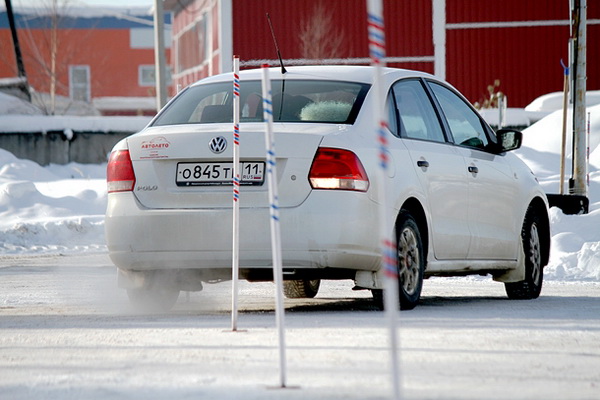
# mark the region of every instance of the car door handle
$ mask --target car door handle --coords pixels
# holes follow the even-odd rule
[[[417,166],[423,168],[428,168],[429,166],[429,165],[428,161],[420,160],[418,161],[417,162]]]
[[[475,174],[479,173],[478,172],[478,168],[475,166],[469,166],[468,169],[469,172]]]

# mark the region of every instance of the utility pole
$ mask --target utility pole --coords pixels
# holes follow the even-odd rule
[[[155,66],[156,88],[157,111],[161,109],[166,104],[167,100],[165,57],[164,28],[164,11],[163,0],[154,0],[154,27],[155,49]]]
[[[587,196],[587,150],[586,119],[586,29],[587,7],[586,0],[575,0],[575,6],[574,10],[575,16],[576,41],[574,45],[575,57],[575,62],[573,110],[573,178],[569,185],[573,195]]]
[[[24,66],[17,33],[12,7],[11,0],[5,0],[6,10],[12,36],[14,50],[18,73],[19,77],[23,78],[24,82],[24,87],[23,85],[22,90],[26,96],[29,102],[31,102],[31,96]]]

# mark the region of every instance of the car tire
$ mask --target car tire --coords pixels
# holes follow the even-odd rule
[[[424,277],[425,265],[424,249],[419,228],[414,218],[408,213],[403,211],[399,217],[396,225],[397,239],[396,237],[399,296],[400,310],[410,310],[416,307],[419,302]],[[380,309],[384,309],[384,294],[382,289],[372,289],[373,300],[376,306]]]
[[[515,299],[522,300],[539,298],[541,291],[543,280],[542,249],[541,236],[541,222],[539,216],[530,208],[526,214],[521,233],[524,254],[525,270],[525,280],[518,282],[505,283],[505,289],[507,294],[510,299]]]
[[[320,285],[321,281],[319,278],[314,280],[292,280],[283,282],[283,287],[284,293],[287,298],[313,298],[317,295]]]
[[[178,299],[180,291],[176,289],[153,286],[151,287],[147,287],[127,289],[127,292],[130,302],[137,311],[146,312],[166,312],[172,309]]]
[[[400,310],[409,310],[416,307],[420,298],[423,283],[425,267],[424,247],[419,228],[414,218],[408,213],[402,212],[399,217],[396,226],[397,238],[397,256],[398,270]]]

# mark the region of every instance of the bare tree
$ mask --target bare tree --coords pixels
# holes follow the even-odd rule
[[[37,77],[33,76],[30,82],[35,88],[38,84],[43,93],[47,91],[47,100],[42,98],[46,95],[39,93],[33,93],[37,104],[46,114],[53,115],[59,112],[66,112],[73,104],[72,100],[60,107],[62,111],[57,106],[58,94],[68,92],[68,78],[69,66],[74,58],[74,52],[88,51],[85,45],[89,32],[85,32],[77,38],[80,45],[74,45],[72,40],[66,45],[63,40],[70,30],[66,21],[72,0],[43,0],[38,12],[37,18],[41,25],[36,30],[44,31],[42,35],[34,34],[34,30],[26,25],[24,30],[25,38],[30,49],[27,61],[33,66],[32,70],[38,71]],[[101,55],[97,54],[93,56],[97,58]]]
[[[59,85],[58,75],[65,72],[59,70],[57,60],[59,55],[60,41],[60,37],[58,31],[61,25],[62,16],[66,13],[68,6],[70,0],[45,0],[42,4],[42,8],[39,13],[38,17],[47,16],[48,24],[43,29],[47,31],[47,35],[44,35],[41,40],[35,38],[30,28],[25,29],[26,37],[32,53],[28,59],[34,65],[34,69],[40,72],[44,79],[47,79],[48,91],[50,99],[48,106],[43,102],[38,101],[46,113],[52,115],[56,114],[56,103],[57,85]]]
[[[55,114],[56,110],[56,86],[57,78],[56,69],[58,49],[59,42],[58,37],[59,17],[58,0],[52,0],[51,7],[50,49],[50,99],[51,115]],[[69,0],[62,0],[67,1]]]
[[[308,59],[319,60],[344,57],[342,44],[345,36],[344,31],[333,23],[333,11],[327,8],[321,0],[315,6],[310,17],[301,24],[299,36],[301,48],[302,57]]]

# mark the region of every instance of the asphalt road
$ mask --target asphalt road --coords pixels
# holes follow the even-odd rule
[[[385,314],[376,310],[367,291],[352,292],[352,282],[325,282],[316,300],[286,300],[286,385],[292,388],[281,389],[274,307],[274,284],[240,284],[239,332],[231,332],[230,283],[207,285],[203,293],[182,294],[172,313],[144,315],[131,310],[124,292],[116,288],[115,270],[105,253],[74,256],[0,256],[0,399],[168,399],[391,399],[388,335]],[[426,280],[421,304],[413,311],[400,313],[398,324],[402,399],[600,399],[600,282],[546,282],[540,299],[529,301],[509,301],[501,284],[479,278],[441,279]]]

